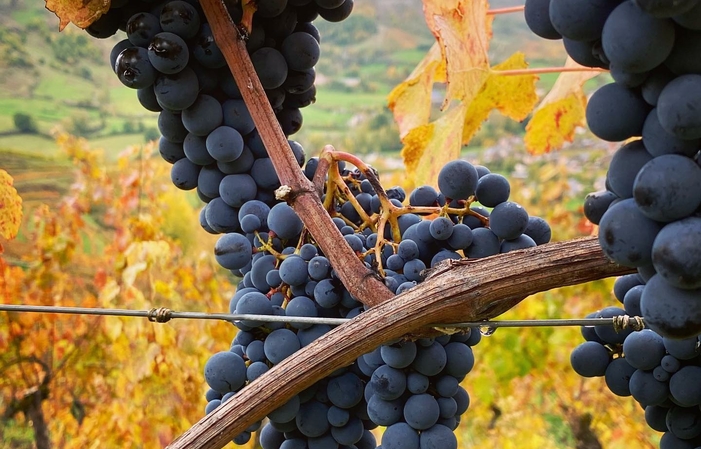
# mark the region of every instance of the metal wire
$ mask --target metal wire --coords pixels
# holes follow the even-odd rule
[[[165,308],[155,308],[148,310],[115,309],[49,306],[15,305],[0,305],[0,311],[10,312],[60,314],[89,315],[132,317],[146,318],[153,322],[163,323],[173,319],[193,319],[220,320],[231,322],[246,320],[248,321],[338,325],[343,324],[351,320],[344,318],[301,317],[266,315],[238,314],[191,312],[180,312]],[[436,324],[430,326],[435,327],[460,328],[466,327],[479,328],[481,332],[487,333],[491,330],[502,327],[516,328],[523,327],[610,326],[620,329],[627,329],[640,330],[645,326],[642,317],[630,317],[626,315],[616,317],[609,318],[559,319],[482,321]]]

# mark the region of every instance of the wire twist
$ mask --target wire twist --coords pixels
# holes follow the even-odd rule
[[[170,309],[163,307],[158,308],[153,308],[149,310],[147,318],[151,322],[165,323],[171,320],[173,311]]]
[[[639,331],[645,328],[644,322],[642,317],[636,316],[621,315],[613,317],[613,328],[616,333],[620,333],[622,331],[627,329],[631,329],[634,331]]]

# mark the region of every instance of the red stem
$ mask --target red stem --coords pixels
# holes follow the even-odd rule
[[[531,75],[553,73],[578,72],[602,72],[600,73],[608,72],[608,70],[599,68],[593,68],[580,66],[578,67],[548,67],[524,69],[502,70],[495,70],[491,73],[504,76],[510,76]]]
[[[499,8],[491,9],[487,11],[487,15],[499,15],[512,13],[519,12],[523,11],[525,7],[524,5],[520,6],[508,7],[503,8]]]

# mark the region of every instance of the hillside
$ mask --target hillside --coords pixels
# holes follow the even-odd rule
[[[102,41],[94,40],[73,26],[62,33],[56,33],[57,19],[37,0],[0,0],[0,147],[40,154],[51,153],[55,147],[49,136],[51,128],[58,126],[85,137],[111,154],[131,144],[155,137],[155,114],[146,111],[137,103],[134,92],[120,84],[105,62],[111,48],[123,35]],[[420,0],[357,0],[355,12],[348,21],[338,24],[317,23],[324,39],[322,60],[318,67],[319,89],[316,105],[305,110],[305,126],[297,137],[313,147],[348,137],[349,126],[376,119],[383,123],[391,122],[383,110],[387,93],[409,73],[434,40],[424,23]],[[562,53],[558,45],[548,45],[529,33],[520,14],[496,17],[492,53],[496,61],[517,50],[526,51],[536,65],[557,61]],[[27,114],[36,125],[36,133],[19,134],[13,119],[16,113]],[[382,149],[398,149],[398,140],[388,135],[381,139]],[[494,8],[517,4],[522,0],[493,0]],[[370,146],[359,151],[373,151]]]

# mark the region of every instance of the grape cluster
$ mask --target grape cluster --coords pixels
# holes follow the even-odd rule
[[[341,159],[329,170],[323,200],[347,243],[368,268],[378,271],[391,291],[400,294],[423,281],[423,271],[445,260],[465,257],[478,258],[549,242],[551,228],[540,217],[531,217],[517,203],[509,202],[510,186],[506,178],[463,160],[449,162],[438,175],[439,190],[422,185],[407,195],[401,187],[376,191],[369,176],[377,180],[374,170],[349,169]],[[355,363],[334,373],[268,416],[270,422],[260,430],[263,449],[354,447],[375,448],[376,441],[369,431],[378,425],[389,426],[383,437],[381,448],[432,449],[458,447],[453,431],[469,405],[469,396],[459,385],[475,364],[471,346],[479,342],[480,332],[469,330],[464,334],[411,341],[397,340],[357,359]],[[322,251],[307,234],[299,217],[285,202],[271,207],[258,200],[249,200],[239,210],[240,232],[230,232],[221,237],[214,250],[219,263],[243,278],[229,306],[230,313],[300,317],[352,318],[363,312],[363,306],[343,285]],[[244,320],[235,323],[240,329],[229,351],[213,355],[205,367],[210,411],[273,366],[332,329],[326,324],[272,323]],[[310,180],[317,173],[318,158],[311,158],[304,168]],[[235,439],[244,443],[260,423]],[[390,211],[385,230],[379,227],[380,218]]]
[[[699,164],[701,145],[701,58],[701,0],[662,1],[658,0],[526,0],[525,18],[532,31],[547,39],[562,39],[567,53],[583,66],[608,68],[615,82],[599,88],[591,97],[586,112],[588,125],[593,134],[607,141],[626,141],[613,156],[606,176],[606,190],[588,194],[584,204],[584,214],[593,223],[599,225],[599,242],[606,255],[614,262],[637,269],[638,273],[618,278],[613,293],[624,306],[604,309],[591,316],[610,317],[625,314],[644,317],[647,328],[640,332],[615,332],[609,328],[582,328],[586,342],[573,350],[571,362],[576,372],[585,377],[602,376],[613,393],[622,396],[632,395],[645,409],[648,423],[655,430],[666,432],[661,441],[661,449],[701,447],[701,395],[699,345],[701,330],[701,168]]]
[[[622,145],[611,160],[606,180],[606,190],[590,194],[586,199],[584,210],[588,219],[599,226],[599,240],[602,248],[610,259],[625,266],[635,267],[647,282],[642,297],[641,310],[649,327],[665,337],[686,338],[701,333],[701,170],[698,162],[701,145],[701,58],[701,2],[697,0],[666,2],[655,0],[595,0],[583,2],[572,0],[528,0],[526,4],[526,18],[535,34],[549,38],[562,37],[567,51],[573,59],[586,66],[609,68],[615,82],[602,87],[593,94],[587,106],[586,115],[589,128],[598,137],[610,141],[633,139]]]
[[[646,423],[654,430],[664,432],[660,444],[660,449],[693,449],[701,447],[701,341],[701,335],[680,339],[665,338],[649,328],[635,333],[628,330],[618,333],[608,327],[582,327],[582,334],[586,341],[575,348],[571,354],[571,364],[576,373],[584,377],[604,377],[610,392],[623,397],[631,396],[644,408]],[[611,317],[627,314],[635,317],[641,315],[641,301],[643,293],[648,287],[643,278],[636,273],[617,278],[614,287],[614,295],[624,307],[608,307],[589,316],[592,317]]]
[[[457,440],[453,432],[459,424],[461,415],[468,409],[470,401],[468,393],[459,384],[473,368],[474,358],[471,347],[480,341],[482,335],[474,329],[466,334],[442,336],[434,339],[420,339],[416,341],[400,341],[385,345],[358,359],[359,368],[371,378],[364,388],[368,415],[373,422],[387,428],[383,434],[381,443],[383,448],[457,449]]]
[[[211,212],[205,215],[208,229],[218,233],[240,230],[233,209],[239,209],[247,200],[258,199],[270,205],[275,202],[273,192],[280,185],[266,150],[198,2],[181,0],[148,2],[135,0],[130,2],[113,2],[110,10],[86,30],[95,37],[109,37],[119,29],[126,32],[126,38],[115,45],[110,56],[110,63],[121,82],[137,91],[137,97],[145,109],[159,113],[158,125],[161,135],[158,148],[163,159],[172,164],[171,179],[177,187],[186,190],[196,189],[200,199],[211,204]],[[246,45],[254,67],[284,133],[288,136],[297,132],[303,124],[300,109],[314,103],[316,92],[314,67],[320,56],[319,32],[311,22],[319,16],[330,21],[340,21],[349,16],[354,0],[259,0]],[[233,20],[239,22],[244,14],[239,1],[228,6]],[[300,144],[290,141],[301,167],[304,162],[304,152]]]

